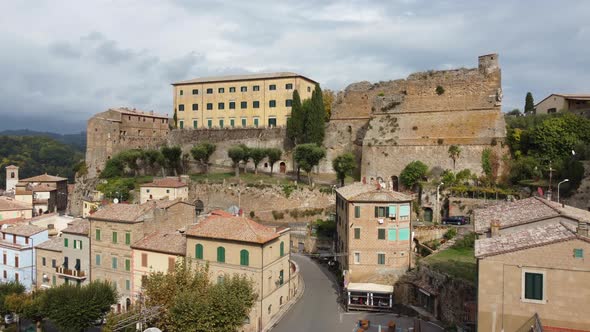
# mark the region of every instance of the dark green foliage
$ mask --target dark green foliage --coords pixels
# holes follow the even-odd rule
[[[74,166],[84,159],[83,153],[71,146],[62,143],[50,138],[41,136],[29,137],[7,136],[0,136],[0,178],[0,183],[4,183],[6,173],[4,169],[7,166],[13,164],[20,167],[19,172],[19,176],[21,179],[46,173],[68,178],[72,182],[75,174]]]
[[[451,158],[453,162],[453,171],[455,168],[456,164],[456,160],[459,158],[462,151],[460,147],[456,145],[451,145],[448,150],[449,158]]]
[[[176,109],[173,116],[173,120],[174,128],[178,128],[178,119]]]
[[[473,249],[476,238],[476,234],[473,232],[471,232],[460,239],[459,238],[453,246],[453,248],[458,249]]]
[[[325,120],[326,114],[322,91],[319,85],[317,85],[312,93],[312,98],[301,102],[298,92],[294,90],[291,116],[287,124],[287,136],[295,146],[304,143],[315,143],[319,145],[323,143],[325,132]]]
[[[300,96],[297,90],[294,90],[293,94],[293,98],[291,111],[291,115],[287,122],[287,136],[295,146],[296,145],[304,142],[304,128],[305,116]]]
[[[164,158],[166,166],[168,169],[173,171],[176,176],[180,170],[181,164],[181,159],[182,151],[179,146],[174,146],[172,147],[162,147],[160,150]]]
[[[251,148],[250,151],[250,158],[252,159],[255,169],[255,174],[257,174],[257,168],[259,164],[267,155],[267,149],[263,148]]]
[[[356,161],[354,155],[351,153],[345,153],[333,159],[332,164],[333,168],[337,174],[337,177],[340,181],[341,186],[344,186],[344,181],[346,176],[351,174],[356,168]]]
[[[216,145],[208,142],[203,142],[198,144],[191,149],[191,154],[194,160],[199,162],[205,166],[206,174],[208,171],[209,159],[216,149]]]
[[[315,224],[317,228],[317,236],[320,237],[324,237],[329,238],[333,237],[336,232],[336,223],[335,221],[325,220],[317,219],[319,220],[316,220]]]
[[[11,282],[4,282],[0,283],[0,314],[3,316],[11,312],[7,308],[5,303],[6,297],[12,294],[23,294],[25,291],[25,287],[21,284],[15,282],[9,281]]]
[[[88,169],[86,164],[84,160],[81,161],[74,165],[73,170],[77,176],[84,176],[88,174]]]
[[[524,111],[525,115],[530,115],[535,113],[534,108],[534,102],[533,97],[531,92],[527,92],[525,99],[525,104]]]
[[[404,168],[400,174],[400,180],[402,184],[408,188],[412,188],[420,182],[426,175],[428,168],[423,162],[419,161],[413,161]]]
[[[50,319],[61,331],[69,332],[67,331],[77,332],[92,326],[94,322],[110,310],[110,307],[117,302],[118,296],[117,292],[112,284],[108,282],[98,281],[94,281],[86,285],[81,286],[66,284],[57,287],[53,287],[45,291],[42,310],[46,318]]]
[[[522,114],[520,110],[518,109],[514,109],[506,113],[507,116],[514,116],[519,117],[517,116],[522,116]]]
[[[298,168],[302,169],[307,173],[309,182],[311,185],[311,172],[314,166],[316,166],[319,164],[320,160],[324,158],[326,153],[325,149],[313,143],[299,145],[295,148],[294,159],[297,164]]]
[[[246,155],[245,151],[244,150],[241,146],[232,146],[228,151],[228,156],[232,161],[234,165],[235,169],[235,172],[236,176],[239,176],[239,165]]]
[[[106,183],[99,183],[97,186],[97,190],[101,191],[105,196],[106,198],[111,199],[117,198],[123,201],[128,201],[131,199],[131,195],[130,191],[134,189],[136,181],[134,178],[111,178],[107,180],[106,179]]]
[[[167,161],[159,150],[149,150],[133,149],[120,152],[107,161],[105,167],[100,174],[100,178],[107,179],[125,176],[136,176],[140,174],[155,175],[161,172],[165,175],[164,169],[167,165]]]
[[[443,234],[444,239],[449,240],[453,238],[457,235],[457,229],[453,227],[447,230],[444,235]]]
[[[42,132],[31,130],[25,129],[20,130],[5,130],[0,132],[0,136],[12,136],[35,137],[44,137],[52,139],[72,147],[77,151],[83,153],[85,152],[86,148],[87,137],[86,132],[82,132],[74,134],[61,134],[49,132]]]
[[[445,90],[442,86],[438,85],[436,88],[436,92],[439,96],[440,95],[444,94]]]
[[[282,154],[282,150],[277,148],[268,148],[266,152],[271,170],[271,177],[273,173],[274,164],[279,161],[281,160]]]
[[[538,160],[533,157],[529,156],[522,156],[511,162],[510,166],[509,181],[513,184],[517,184],[524,180],[533,180],[537,181],[543,176],[541,171],[542,167]]]
[[[482,155],[481,159],[482,167],[484,173],[487,177],[491,177],[492,175],[492,160],[491,156],[492,154],[492,150],[488,148],[487,148],[482,151]]]
[[[563,183],[560,187],[560,193],[564,195],[568,195],[573,191],[578,188],[584,176],[584,168],[583,164],[579,161],[573,158],[569,158],[564,160],[557,165],[557,179],[561,180],[564,179],[569,179],[569,182]],[[556,186],[556,182],[552,185]]]

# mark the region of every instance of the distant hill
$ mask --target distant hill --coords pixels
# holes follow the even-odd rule
[[[8,130],[0,131],[0,136],[17,136],[40,137],[48,137],[68,145],[72,146],[76,150],[81,152],[85,152],[86,148],[86,132],[82,132],[75,134],[61,134],[50,132],[43,132],[35,131],[27,129],[20,129],[18,130]]]

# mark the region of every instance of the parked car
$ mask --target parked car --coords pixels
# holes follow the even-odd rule
[[[4,318],[5,324],[10,325],[8,324],[13,324],[15,321],[14,315],[12,314],[6,314]]]
[[[449,224],[460,225],[464,225],[468,223],[468,218],[464,216],[454,216],[452,217],[447,217],[443,219],[442,224],[445,225]]]

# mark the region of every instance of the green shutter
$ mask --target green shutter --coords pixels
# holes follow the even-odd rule
[[[396,229],[388,229],[388,240],[391,241],[396,241]]]
[[[525,273],[525,298],[535,300],[543,300],[543,275],[538,273]]]
[[[101,231],[100,229],[96,229],[96,240],[100,241],[101,239]]]
[[[125,243],[126,245],[130,245],[131,239],[131,235],[128,231],[125,235]]]
[[[356,239],[360,239],[360,237],[361,229],[359,228],[355,228],[354,231],[354,238]]]
[[[112,232],[112,243],[116,244],[117,242],[117,232]]]
[[[98,253],[95,257],[95,265],[99,266],[100,264],[101,266],[101,257]]]
[[[83,244],[82,246],[83,241],[80,240],[79,243],[79,249],[82,250],[83,248]]]
[[[384,240],[386,236],[385,236],[386,234],[385,229],[378,229],[378,239],[383,240]]]
[[[402,241],[406,240],[405,241],[409,240],[410,236],[410,232],[409,228],[400,228],[399,231],[399,240]]]
[[[131,263],[129,259],[126,259],[125,262],[125,269],[126,271],[130,271],[131,267]]]
[[[113,269],[117,269],[118,265],[117,259],[116,257],[112,257],[112,267]]]
[[[283,257],[284,255],[284,242],[281,242],[280,245],[280,257]]]
[[[244,266],[248,266],[249,264],[249,253],[246,249],[240,251],[240,265]]]
[[[64,238],[64,247],[68,247],[68,238]]]
[[[355,218],[360,218],[360,206],[355,206]]]
[[[225,251],[224,247],[218,247],[217,250],[217,262],[221,262],[224,263],[225,261]]]
[[[126,290],[130,290],[131,286],[130,285],[130,280],[126,280]]]
[[[197,244],[195,247],[195,258],[198,259],[203,259],[203,246],[201,244]]]
[[[379,217],[379,207],[375,206],[375,217]]]
[[[382,265],[385,264],[385,254],[379,253],[378,256],[378,264]]]
[[[574,257],[577,258],[583,258],[584,254],[583,256],[583,249],[574,249]]]

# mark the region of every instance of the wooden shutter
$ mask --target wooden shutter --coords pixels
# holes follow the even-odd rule
[[[169,257],[168,260],[168,272],[170,272],[174,271],[175,267],[175,261],[176,261],[175,257]]]
[[[147,253],[142,253],[141,256],[141,261],[142,267],[146,267],[148,266],[148,262],[147,262],[148,260]]]

